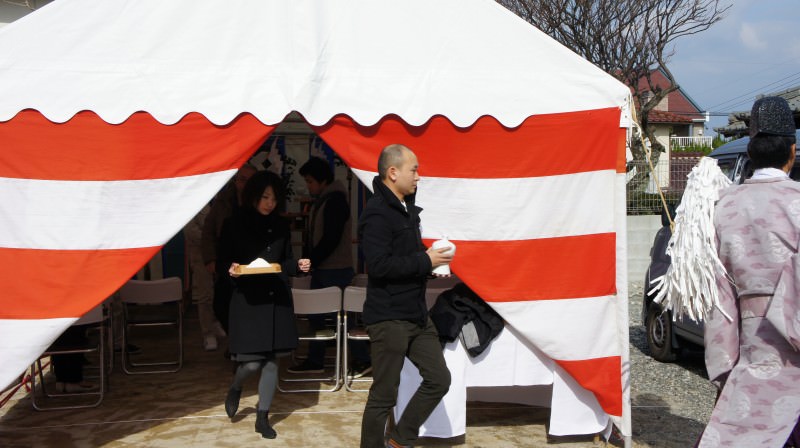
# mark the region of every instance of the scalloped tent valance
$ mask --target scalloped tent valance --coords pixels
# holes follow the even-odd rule
[[[0,41],[14,43],[0,47],[0,121],[8,120],[22,109],[34,108],[54,122],[65,122],[81,110],[92,110],[109,123],[118,124],[137,111],[146,111],[163,124],[173,124],[190,112],[199,112],[218,126],[229,123],[242,112],[250,113],[266,124],[277,124],[294,109],[314,125],[326,124],[335,114],[346,114],[362,125],[372,125],[386,115],[395,114],[411,125],[421,125],[437,114],[445,116],[461,128],[489,114],[508,127],[515,127],[532,115],[625,106],[629,90],[622,84],[490,0],[465,0],[393,2],[296,0],[291,2],[263,1],[216,2],[60,0],[0,30]]]
[[[630,435],[628,363],[624,181],[628,89],[490,0],[388,1],[243,0],[225,3],[214,0],[59,0],[0,30],[0,54],[0,280],[0,387],[9,383],[76,318],[115,291],[202,207],[291,111],[298,111],[368,186],[381,148],[388,143],[406,143],[417,153],[423,177],[416,200],[423,208],[423,237],[427,243],[445,233],[460,247],[452,269],[499,312],[514,331],[554,361],[553,387],[584,402],[594,433],[612,421]]]

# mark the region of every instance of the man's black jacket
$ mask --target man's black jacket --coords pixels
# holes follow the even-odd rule
[[[387,186],[376,176],[373,181],[373,194],[362,213],[358,227],[358,234],[362,252],[365,258],[368,277],[367,296],[363,312],[363,320],[367,325],[388,320],[403,320],[415,322],[422,326],[427,320],[427,309],[425,299],[426,279],[432,268],[431,261],[421,240],[419,211],[423,210],[414,204],[414,194],[404,197],[407,210]]]

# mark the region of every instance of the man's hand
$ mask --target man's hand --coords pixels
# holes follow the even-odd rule
[[[311,265],[311,263],[310,259],[299,259],[298,262],[298,269],[302,272],[309,272]]]
[[[445,247],[437,249],[429,248],[426,252],[430,259],[431,260],[432,268],[435,268],[442,265],[448,264],[453,260],[453,255],[449,254],[452,248],[448,247]]]
[[[230,276],[236,278],[240,276],[240,274],[236,273],[236,271],[239,266],[239,264],[237,263],[232,263],[228,271]]]

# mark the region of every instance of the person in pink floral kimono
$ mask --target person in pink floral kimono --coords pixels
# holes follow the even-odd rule
[[[800,280],[793,271],[783,276],[789,266],[800,266],[796,256],[800,239],[800,184],[787,177],[794,163],[796,146],[795,125],[788,103],[780,97],[765,97],[756,101],[752,107],[748,153],[756,172],[744,184],[732,186],[722,191],[715,209],[715,224],[718,254],[730,277],[718,276],[720,308],[730,319],[715,308],[705,324],[705,358],[709,379],[722,389],[709,422],[699,442],[698,447],[775,447],[794,446],[791,438],[800,414],[800,353],[766,316],[777,286],[788,282],[800,292]],[[799,302],[800,296],[786,294],[785,300]]]

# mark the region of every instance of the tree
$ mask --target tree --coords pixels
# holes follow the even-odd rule
[[[679,88],[667,65],[674,52],[674,43],[677,39],[704,31],[724,18],[725,12],[731,7],[721,5],[721,0],[496,0],[501,4],[572,50],[631,87],[639,125],[652,145],[654,162],[665,149],[658,143],[648,122],[648,114],[671,92]],[[668,86],[657,85],[650,75],[659,68],[669,82]],[[644,149],[635,141],[632,147],[635,160],[645,159]]]

